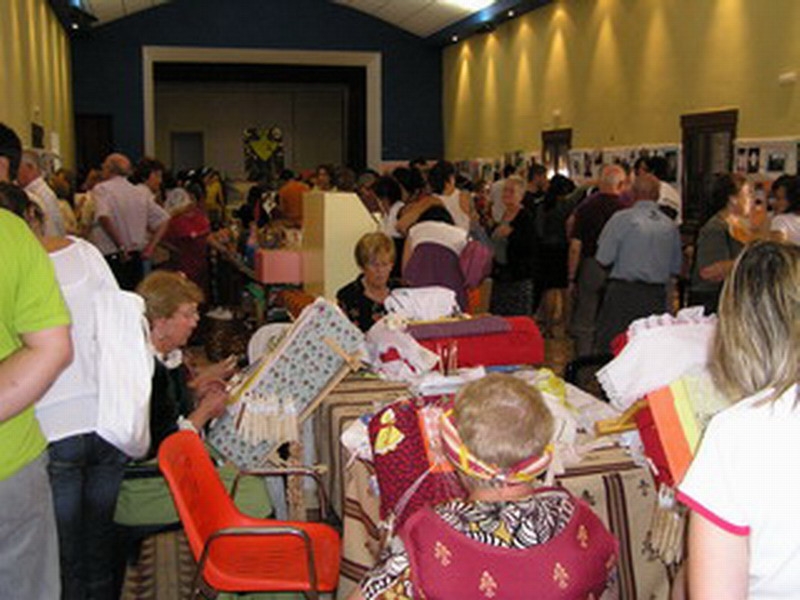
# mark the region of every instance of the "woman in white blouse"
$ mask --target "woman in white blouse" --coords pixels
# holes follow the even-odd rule
[[[99,395],[97,330],[93,305],[95,296],[106,291],[120,289],[106,262],[94,246],[80,238],[44,236],[43,215],[27,198],[25,193],[6,183],[0,186],[0,206],[10,210],[26,220],[50,256],[60,288],[71,314],[71,336],[75,357],[36,405],[37,419],[48,442],[49,470],[59,541],[62,599],[114,597],[112,557],[114,546],[113,516],[127,455],[97,434]]]
[[[800,485],[800,412],[798,386],[800,375],[800,247],[776,242],[758,242],[750,246],[739,256],[721,294],[718,331],[715,337],[711,367],[717,386],[738,403],[712,418],[696,456],[680,488],[679,498],[692,509],[689,528],[688,571],[690,596],[693,600],[740,599],[795,599],[800,597],[800,520],[796,516]]]

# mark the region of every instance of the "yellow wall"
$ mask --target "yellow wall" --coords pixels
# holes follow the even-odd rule
[[[796,35],[800,14],[800,0],[559,0],[552,4],[531,12],[498,27],[492,34],[477,34],[443,51],[445,152],[449,159],[496,157],[507,151],[539,149],[542,130],[569,127],[573,128],[573,147],[601,147],[680,142],[680,115],[724,108],[739,108],[738,138],[794,136],[800,134],[800,83],[779,87],[778,74],[790,70],[800,71],[800,36]]]
[[[74,133],[69,39],[46,0],[0,0],[0,120],[15,129],[26,147],[31,144],[31,121],[40,124],[45,128],[45,148],[52,151],[50,135],[54,131],[59,134],[62,160],[66,166],[74,166]]]

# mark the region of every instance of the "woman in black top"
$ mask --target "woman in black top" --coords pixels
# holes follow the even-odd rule
[[[574,182],[561,175],[555,175],[551,179],[543,201],[537,204],[534,210],[539,248],[539,257],[537,273],[535,279],[535,294],[541,301],[540,312],[545,336],[553,335],[556,329],[562,329],[567,305],[566,291],[568,287],[568,241],[566,233],[566,222],[574,207],[571,195],[575,189]]]
[[[491,235],[495,250],[495,260],[490,308],[492,314],[505,315],[530,315],[533,302],[533,280],[536,264],[537,240],[534,214],[530,210],[522,205],[525,183],[520,177],[509,177],[504,185],[502,198],[504,210],[501,220],[495,227]]]
[[[376,322],[387,313],[383,304],[393,288],[400,286],[399,280],[390,278],[395,259],[395,245],[385,233],[376,232],[365,234],[358,242],[355,249],[355,260],[362,272],[357,279],[340,289],[337,293],[338,303],[349,319],[365,332]]]

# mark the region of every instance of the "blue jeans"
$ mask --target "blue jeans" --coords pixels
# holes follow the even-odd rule
[[[113,516],[127,456],[94,433],[69,437],[49,444],[50,463],[48,468],[51,482],[59,541],[62,589],[62,599],[114,599],[113,570],[114,536]]]

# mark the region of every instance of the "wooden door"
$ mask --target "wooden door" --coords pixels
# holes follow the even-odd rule
[[[719,174],[732,171],[734,156],[733,143],[735,139],[738,116],[738,110],[721,111],[683,115],[681,119],[683,150],[683,173],[682,184],[684,207],[684,223],[687,229],[695,231],[708,219],[711,190],[715,177]]]
[[[99,115],[77,114],[75,118],[76,148],[76,167],[78,175],[78,181],[82,181],[90,169],[100,167],[105,158],[114,150],[113,133],[113,121],[111,115]]]
[[[572,129],[559,129],[557,130],[542,131],[542,160],[543,164],[548,170],[548,178],[558,173],[569,177],[568,156],[571,147]]]

